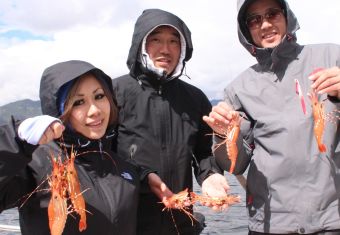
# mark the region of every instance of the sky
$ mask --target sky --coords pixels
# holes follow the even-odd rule
[[[88,61],[105,72],[113,78],[128,73],[126,61],[130,45],[135,21],[145,8],[158,8],[172,12],[181,18],[188,26],[192,34],[194,50],[192,59],[187,63],[186,72],[190,79],[183,76],[182,79],[200,88],[211,99],[221,99],[223,95],[223,90],[233,78],[257,61],[240,45],[237,35],[237,25],[236,21],[237,9],[237,0],[136,0],[38,0],[0,0],[0,106],[12,102],[23,99],[39,100],[39,86],[41,75],[45,68],[58,62],[76,59]],[[289,0],[289,4],[297,17],[301,28],[297,33],[297,37],[300,44],[322,43],[335,43],[340,44],[340,5],[339,0]]]

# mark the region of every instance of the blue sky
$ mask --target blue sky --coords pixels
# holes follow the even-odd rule
[[[19,40],[25,41],[28,40],[45,40],[43,41],[53,40],[53,38],[52,38],[47,35],[34,35],[32,32],[23,30],[15,29],[17,30],[7,30],[1,33],[0,34],[0,38],[11,40],[10,39],[16,38]]]
[[[194,48],[193,58],[188,62],[186,71],[191,80],[185,77],[181,78],[199,87],[207,94],[210,99],[221,98],[223,89],[233,78],[255,62],[238,41],[236,26],[236,0],[184,0],[161,1],[149,0],[99,0],[95,1],[91,0],[31,0],[27,1],[19,0],[0,0],[0,105],[26,98],[38,100],[40,76],[46,67],[58,62],[73,59],[85,60],[104,70],[108,74],[113,77],[127,73],[126,60],[130,44],[135,21],[144,8],[159,8],[170,11],[181,17],[191,29]],[[339,0],[328,0],[321,2],[317,0],[290,0],[289,3],[296,15],[301,27],[297,34],[299,44],[330,42],[340,44],[340,7]]]

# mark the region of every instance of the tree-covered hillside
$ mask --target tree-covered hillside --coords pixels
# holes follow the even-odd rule
[[[2,124],[6,123],[11,119],[11,115],[12,115],[17,119],[21,119],[21,120],[25,118],[37,115],[40,115],[41,113],[40,101],[34,101],[27,99],[23,100],[22,100],[7,104],[3,106],[0,106],[0,124]]]

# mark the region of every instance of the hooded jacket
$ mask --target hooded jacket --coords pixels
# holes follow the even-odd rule
[[[248,5],[251,1],[238,1],[238,25],[239,39],[242,45],[257,59],[258,63],[252,66],[239,75],[225,90],[225,100],[242,115],[241,132],[238,145],[240,150],[234,174],[243,173],[249,165],[247,180],[247,206],[249,214],[249,230],[258,232],[279,234],[294,233],[307,234],[327,230],[340,229],[339,201],[340,195],[340,168],[339,119],[332,122],[326,121],[323,136],[323,141],[327,147],[326,153],[319,153],[313,130],[313,119],[310,100],[306,95],[310,91],[311,81],[307,78],[316,68],[329,68],[335,66],[340,66],[340,45],[328,44],[309,45],[303,46],[296,43],[296,32],[299,28],[296,18],[286,1],[279,1],[285,13],[287,24],[287,33],[279,45],[274,48],[259,48],[254,45],[245,26],[245,12]],[[333,98],[326,99],[328,95],[319,95],[319,101],[324,103],[325,113],[329,113],[335,109],[339,110],[339,103]],[[223,169],[229,169],[230,163],[225,157],[225,151],[218,150],[215,157]],[[298,80],[307,106],[307,115],[303,113],[299,97],[297,93],[295,80]]]
[[[179,79],[186,63],[191,57],[193,49],[189,30],[183,21],[173,14],[157,9],[150,9],[144,11],[136,22],[127,63],[130,73],[113,80],[113,85],[117,100],[119,110],[118,143],[117,151],[120,156],[133,159],[140,165],[155,170],[170,189],[175,193],[187,189],[192,190],[192,168],[193,166],[196,178],[200,184],[211,172],[220,171],[211,165],[211,136],[212,130],[203,122],[202,117],[210,112],[211,108],[210,102],[201,90]],[[151,30],[160,25],[169,25],[177,29],[186,41],[185,54],[182,61],[179,61],[183,66],[179,75],[169,78],[165,78],[142,66],[139,60],[142,41]],[[170,212],[162,211],[163,207],[159,202],[160,200],[148,190],[143,192],[140,199],[138,230],[139,234],[177,234],[174,224],[174,220],[181,233],[186,231],[191,233],[194,229],[188,216],[181,212],[173,210],[175,216],[173,221]]]
[[[63,140],[58,140],[48,145],[32,146],[16,137],[15,125],[0,126],[1,135],[0,140],[0,211],[15,207],[19,208],[20,225],[22,234],[46,235],[50,234],[48,220],[47,208],[50,202],[51,193],[47,180],[51,173],[51,154],[60,155],[65,161],[65,147],[70,154],[70,148],[72,144],[78,155],[75,160],[75,164],[81,187],[82,194],[86,202],[87,226],[86,230],[79,232],[78,227],[79,219],[75,212],[68,216],[63,234],[105,234],[109,235],[116,234],[136,234],[136,218],[140,177],[139,170],[134,166],[127,163],[119,158],[110,150],[116,133],[110,128],[100,140],[90,140],[67,127],[63,134]],[[91,64],[81,61],[67,61],[52,66],[46,69],[42,76],[40,90],[41,105],[43,114],[58,117],[57,100],[57,94],[60,87],[70,81],[88,72],[92,73],[112,91],[111,78]]]

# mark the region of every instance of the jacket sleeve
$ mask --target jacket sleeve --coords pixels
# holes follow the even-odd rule
[[[203,115],[208,115],[212,108],[211,104],[207,97],[203,93],[200,101],[202,113],[199,123],[199,128],[196,145],[195,145],[193,154],[194,158],[193,166],[196,179],[200,186],[206,178],[212,174],[217,173],[223,174],[223,170],[216,164],[215,160],[212,155],[212,135],[213,131],[203,120]]]
[[[225,89],[225,101],[230,105],[237,111],[239,112],[242,118],[241,120],[241,124],[239,137],[237,141],[238,153],[236,164],[233,174],[236,175],[243,174],[247,168],[250,162],[254,147],[253,135],[253,131],[254,121],[252,121],[250,117],[248,117],[242,108],[242,106],[237,98],[237,96],[231,87]],[[222,169],[227,171],[230,169],[231,163],[228,157],[228,153],[226,148],[224,144],[223,144],[215,150],[214,155],[217,163]],[[218,137],[214,137],[214,145],[222,143],[224,139]]]
[[[6,125],[0,126],[0,212],[6,209],[18,206],[21,202],[20,200],[29,192],[32,187],[29,186],[29,182],[28,177],[26,174],[26,167],[31,159],[31,155],[28,153],[33,153],[34,147],[27,145],[17,137],[16,126],[17,126],[14,121]]]

